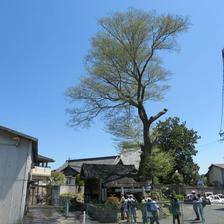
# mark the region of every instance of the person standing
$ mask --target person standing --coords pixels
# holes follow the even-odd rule
[[[148,223],[147,212],[147,200],[145,196],[144,195],[141,201],[141,206],[142,218],[143,224],[147,224]]]
[[[198,209],[201,217],[202,223],[205,223],[204,213],[205,199],[199,194],[197,195],[198,199]]]
[[[156,201],[156,200],[155,196],[152,201],[150,203],[150,208],[152,215],[151,221],[150,224],[154,224],[154,222],[157,224],[159,224],[158,217],[159,219],[158,214],[159,207]]]
[[[196,217],[195,220],[200,220],[200,218],[198,208],[198,198],[195,191],[192,191],[193,199],[192,197],[193,203],[193,209],[195,213]]]
[[[129,215],[129,219],[131,222],[131,224],[137,223],[136,222],[136,214],[137,202],[133,195],[132,193],[128,199]]]
[[[122,220],[124,220],[125,216],[124,208],[125,204],[125,199],[124,194],[121,194],[120,205],[121,219]]]
[[[126,214],[127,222],[129,222],[129,204],[128,206],[129,200],[127,195],[125,195],[124,206],[124,214]]]
[[[152,216],[151,205],[152,199],[150,197],[148,198],[147,199],[146,205],[147,209],[147,222],[149,219],[150,223],[151,224],[153,223],[152,217],[154,216]]]
[[[176,223],[176,219],[177,220],[177,224],[180,224],[180,217],[181,213],[180,210],[180,206],[179,202],[176,197],[173,197],[171,200],[171,212],[173,216],[173,224],[174,224]]]

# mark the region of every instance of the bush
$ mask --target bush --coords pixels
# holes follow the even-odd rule
[[[60,197],[64,199],[70,199],[75,198],[75,193],[63,193],[65,194],[61,194]]]
[[[64,184],[66,179],[64,174],[60,172],[52,172],[51,175],[51,185],[60,185]]]
[[[184,199],[184,195],[180,194],[175,195],[176,197],[179,201],[183,201]]]
[[[84,186],[85,182],[84,181],[80,176],[80,174],[77,174],[76,177],[76,185],[80,186]]]
[[[119,208],[120,205],[119,198],[114,196],[110,196],[109,198],[108,196],[107,202],[106,200],[105,205],[111,207],[115,208]]]

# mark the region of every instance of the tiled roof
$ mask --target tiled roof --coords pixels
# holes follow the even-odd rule
[[[133,165],[115,165],[97,164],[83,164],[81,171],[81,177],[83,177],[85,179],[91,179],[100,178],[104,184],[112,181],[114,181],[127,177],[134,177],[137,173],[137,171]]]
[[[124,149],[120,155],[110,156],[100,157],[90,158],[76,159],[68,160],[60,167],[55,171],[60,172],[61,172],[67,168],[68,167],[69,167],[73,169],[77,172],[79,173],[81,172],[81,168],[83,164],[100,164],[115,165],[119,164],[128,165],[134,165],[137,170],[139,167],[141,151],[140,149],[127,150],[127,148],[125,151]]]
[[[38,159],[37,157],[38,162],[54,162],[56,161],[48,157],[40,155],[39,153],[38,155]]]
[[[140,160],[141,150],[139,149],[134,149],[132,150],[123,150],[123,151],[120,156],[121,160],[124,165],[134,165],[137,170],[139,168]]]
[[[69,166],[70,167],[79,173],[80,173],[82,165],[85,163],[86,164],[111,164],[109,165],[117,164],[117,157],[119,156],[109,156],[105,157],[101,157],[89,158],[82,159],[68,160],[59,168],[55,171],[59,172],[63,171],[65,168]]]
[[[211,164],[214,166],[224,169],[224,164]]]

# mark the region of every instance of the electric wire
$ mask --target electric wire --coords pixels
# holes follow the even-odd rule
[[[223,127],[223,123],[224,107],[224,49],[222,49],[222,57],[223,67],[223,71],[222,86],[222,97],[221,101],[222,99],[221,106],[221,116],[220,125],[220,129],[219,134],[222,139],[223,139],[224,135],[224,132],[222,128]]]

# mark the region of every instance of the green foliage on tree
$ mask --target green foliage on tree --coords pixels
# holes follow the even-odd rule
[[[60,185],[65,184],[66,179],[64,174],[60,172],[52,172],[51,175],[51,184],[54,185]]]
[[[198,178],[198,172],[199,168],[197,164],[193,160],[193,156],[195,156],[197,152],[195,146],[200,136],[198,136],[197,132],[192,129],[186,128],[186,122],[181,122],[178,117],[172,117],[174,118],[169,117],[164,121],[159,121],[156,126],[154,130],[154,135],[156,135],[156,140],[155,144],[164,152],[169,152],[173,156],[174,160],[174,165],[172,170],[167,177],[167,180],[163,180],[168,182],[175,177],[175,173],[177,170],[178,175],[182,175],[183,181],[186,184],[190,184],[195,185]]]
[[[204,175],[200,175],[199,178],[199,180],[203,182],[201,183],[205,186],[208,186],[208,177],[207,176],[203,174]]]
[[[178,172],[178,170],[176,170],[173,174],[171,178],[170,183],[178,184],[183,183],[184,179],[183,181],[183,175]]]
[[[84,181],[80,176],[80,174],[77,174],[76,177],[76,185],[80,186],[84,186],[85,182]]]
[[[149,159],[145,166],[145,169],[149,176],[151,176],[153,184],[158,182],[162,182],[162,180],[166,178],[169,173],[172,172],[174,164],[174,159],[170,153],[168,152],[162,151],[158,148],[153,148],[152,152],[152,156]]]
[[[141,145],[142,155],[140,167],[139,171],[140,175],[145,176],[144,169],[144,165],[151,155],[152,147],[150,136],[150,130],[151,124],[167,112],[167,108],[154,115],[150,115],[150,108],[146,107],[147,101],[157,101],[163,99],[164,91],[169,87],[163,82],[167,80],[169,73],[163,66],[160,54],[161,51],[177,49],[176,36],[186,30],[188,23],[187,19],[180,16],[166,15],[158,16],[153,13],[130,9],[129,11],[120,13],[115,13],[108,17],[104,17],[98,21],[100,28],[99,32],[92,38],[91,45],[91,49],[86,58],[86,66],[88,74],[84,76],[79,85],[69,88],[66,93],[72,103],[72,107],[68,110],[71,116],[70,124],[74,126],[89,125],[99,114],[105,122],[108,131],[118,137],[128,136],[135,139],[142,138],[143,145]],[[134,131],[140,125],[142,132]]]

